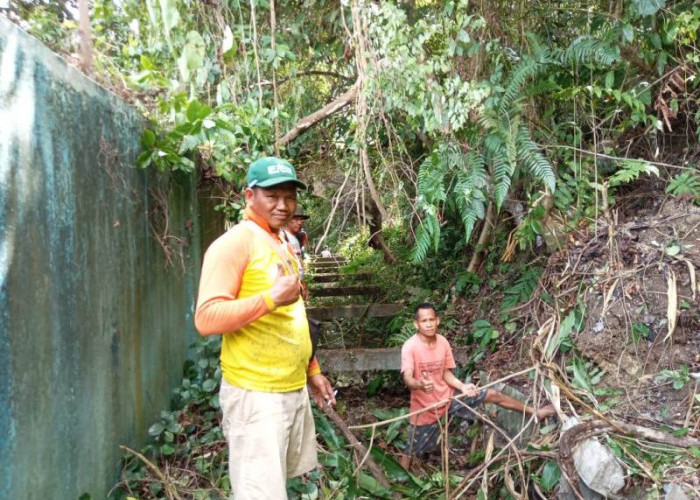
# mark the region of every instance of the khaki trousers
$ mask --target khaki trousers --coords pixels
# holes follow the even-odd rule
[[[307,388],[287,393],[266,393],[246,390],[231,385],[222,379],[220,394],[220,403],[223,413],[222,428],[228,442],[230,478],[234,500],[286,500],[286,478],[298,476],[315,468],[317,464],[315,429]]]

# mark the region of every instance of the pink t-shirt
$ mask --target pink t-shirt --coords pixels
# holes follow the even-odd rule
[[[453,396],[453,389],[443,379],[444,371],[454,369],[456,365],[451,348],[447,340],[441,335],[437,334],[435,342],[431,345],[427,344],[416,334],[404,343],[401,353],[401,372],[404,373],[408,369],[412,369],[414,378],[419,379],[423,376],[431,379],[434,384],[434,389],[430,394],[420,390],[411,390],[410,412],[416,411]],[[434,422],[446,412],[448,405],[443,406],[422,413],[410,418],[410,422],[414,425],[426,425]]]

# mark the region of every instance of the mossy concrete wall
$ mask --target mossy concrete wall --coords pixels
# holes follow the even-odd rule
[[[195,182],[191,179],[163,176],[133,168],[144,120],[135,109],[101,88],[2,17],[0,22],[0,499],[28,499],[75,500],[84,492],[102,500],[117,479],[121,443],[138,448],[147,441],[147,428],[168,405],[172,389],[179,383],[187,349],[196,338],[192,321],[201,253]]]

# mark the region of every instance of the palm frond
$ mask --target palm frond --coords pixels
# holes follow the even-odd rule
[[[551,165],[540,151],[536,144],[532,141],[530,132],[525,125],[520,125],[517,135],[517,150],[519,162],[538,180],[544,183],[554,193],[556,186],[556,177]]]

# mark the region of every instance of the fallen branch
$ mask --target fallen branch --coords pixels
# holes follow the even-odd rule
[[[321,409],[334,423],[338,427],[349,442],[357,452],[363,459],[358,461],[359,467],[366,464],[372,475],[383,488],[391,491],[391,487],[389,482],[377,464],[370,455],[369,450],[362,445],[352,432],[344,421],[331,406],[326,406]]]
[[[358,84],[354,83],[347,91],[330,103],[325,106],[301,119],[277,142],[277,146],[281,148],[287,145],[313,126],[355,101],[358,89]]]
[[[406,419],[424,412],[433,410],[439,407],[445,406],[453,401],[457,401],[469,397],[464,393],[444,399],[421,409],[401,416],[369,424],[358,425],[347,427],[353,430],[369,428],[375,428],[386,425],[401,420]],[[522,375],[526,374],[535,369],[534,366],[520,371],[501,378],[494,381],[478,387],[480,389],[485,389],[493,386],[497,384],[516,377]]]
[[[133,455],[143,462],[147,467],[153,471],[156,476],[160,479],[164,486],[167,497],[170,500],[181,500],[181,498],[172,484],[158,467],[150,461],[142,454],[126,446],[120,445],[120,448]]]

